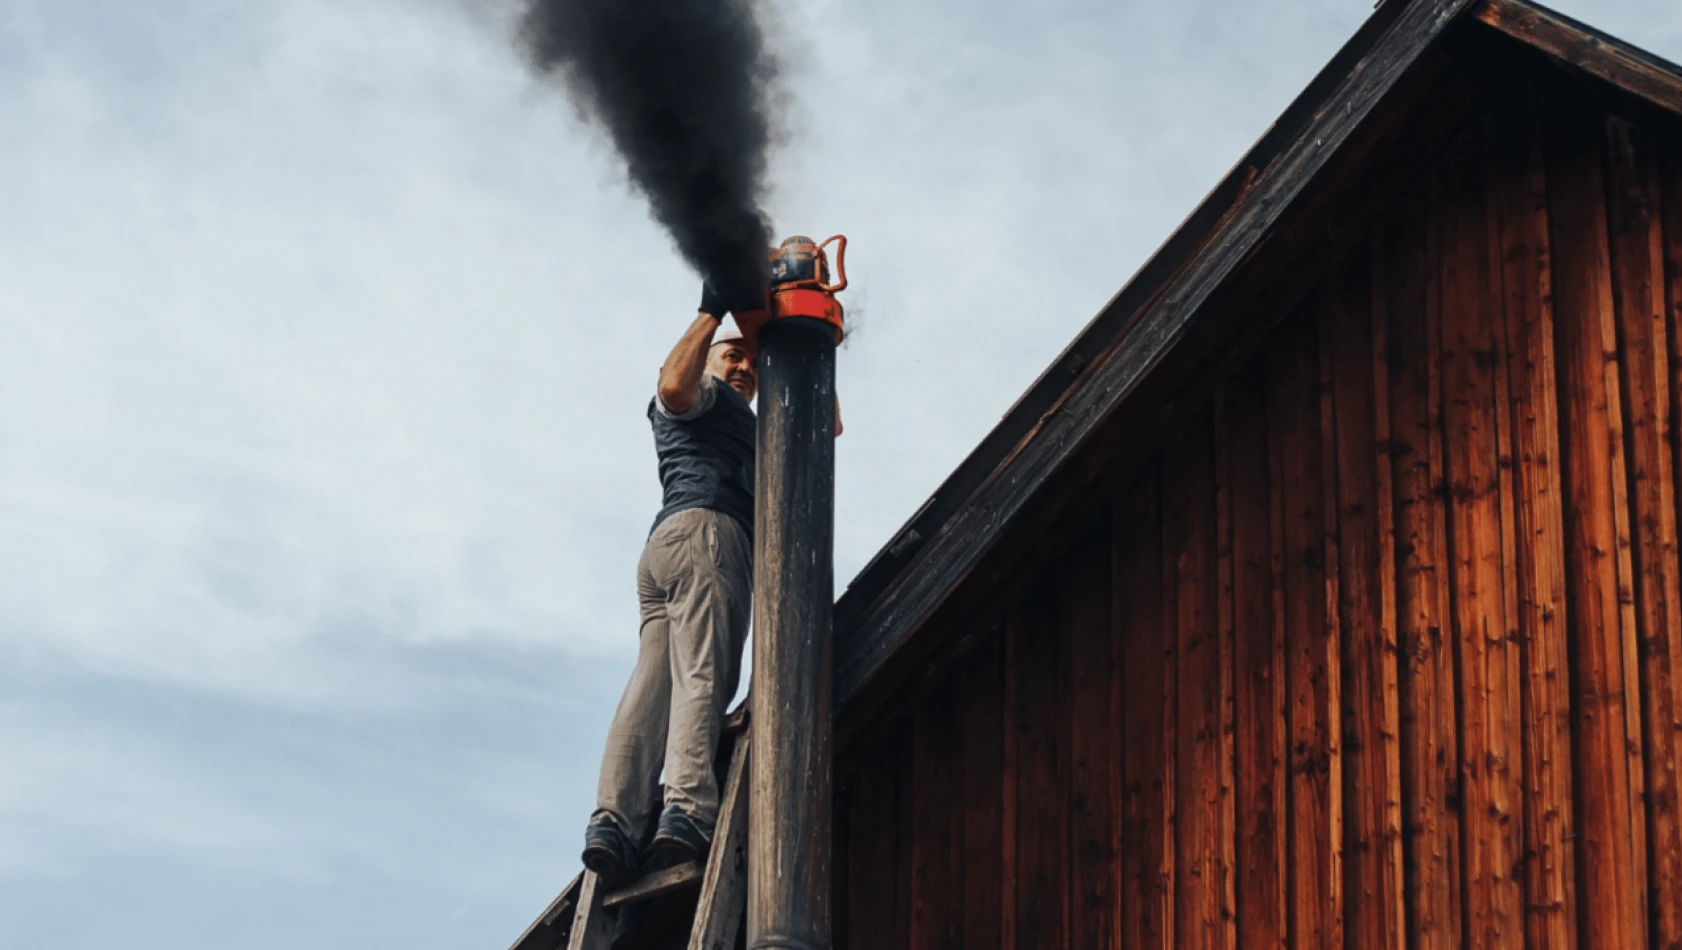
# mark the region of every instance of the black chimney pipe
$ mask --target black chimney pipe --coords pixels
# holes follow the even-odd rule
[[[749,804],[747,950],[827,950],[831,947],[832,677],[833,532],[836,328],[811,317],[773,319],[760,332],[756,498],[751,780]]]

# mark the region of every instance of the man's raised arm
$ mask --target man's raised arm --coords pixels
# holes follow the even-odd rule
[[[713,336],[724,316],[725,310],[716,300],[709,287],[704,287],[701,304],[695,320],[667,357],[660,372],[657,388],[658,398],[667,411],[675,415],[681,415],[689,411],[698,397]]]

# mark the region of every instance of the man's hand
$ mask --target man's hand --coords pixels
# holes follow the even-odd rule
[[[747,346],[751,349],[757,349],[758,331],[770,320],[769,301],[769,286],[761,297],[744,297],[739,294],[733,299],[728,298],[709,281],[704,281],[698,311],[712,316],[720,322],[727,313],[733,316]]]
[[[707,314],[720,321],[730,309],[709,281],[703,281],[701,298],[698,308],[698,312]]]

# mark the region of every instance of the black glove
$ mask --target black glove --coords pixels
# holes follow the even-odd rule
[[[729,309],[713,286],[709,281],[704,281],[698,310],[711,315],[721,321]]]

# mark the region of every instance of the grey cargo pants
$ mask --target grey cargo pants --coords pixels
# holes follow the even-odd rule
[[[752,581],[751,544],[747,532],[734,519],[706,508],[679,511],[662,522],[646,543],[637,571],[642,627],[637,661],[610,728],[599,779],[597,813],[610,812],[633,842],[645,842],[652,833],[650,817],[663,766],[665,782],[664,805],[677,808],[708,830],[716,825],[720,798],[713,764],[723,716],[738,686],[741,656],[749,623]]]

